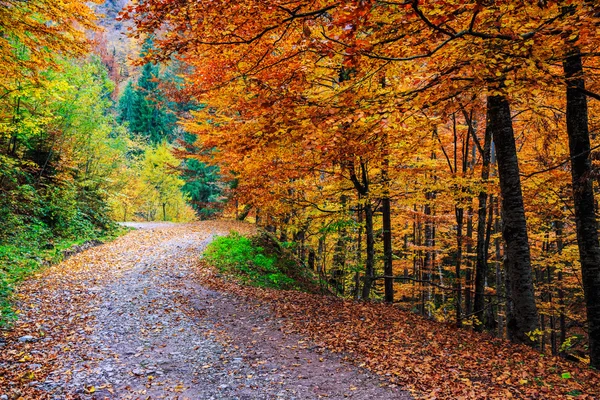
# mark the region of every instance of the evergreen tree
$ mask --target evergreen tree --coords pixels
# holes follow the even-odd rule
[[[125,122],[129,122],[131,127],[133,120],[135,122],[136,116],[139,112],[137,108],[138,108],[138,94],[134,87],[132,82],[130,81],[126,87],[121,98],[119,102],[119,112],[118,121],[121,123]]]
[[[190,197],[192,206],[200,217],[208,217],[216,211],[214,207],[219,200],[222,191],[218,184],[220,179],[218,167],[207,165],[195,159],[186,159],[183,165],[183,172],[182,177],[186,184],[182,187],[182,191]]]
[[[149,63],[143,66],[142,71],[135,86],[130,81],[119,102],[120,122],[129,122],[129,128],[131,132],[144,138],[151,144],[157,144],[167,140],[172,133],[173,126],[170,122],[169,114],[164,105],[164,99],[159,89],[160,73],[160,66]],[[148,39],[144,44],[141,55],[146,54],[152,47],[152,40]]]

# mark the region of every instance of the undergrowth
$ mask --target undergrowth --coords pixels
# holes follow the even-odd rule
[[[315,285],[312,277],[275,241],[267,235],[259,235],[249,238],[232,231],[229,235],[217,238],[209,245],[204,253],[204,259],[222,273],[231,276],[245,284],[253,286],[287,290],[313,291]]]

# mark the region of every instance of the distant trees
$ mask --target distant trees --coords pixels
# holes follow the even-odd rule
[[[143,66],[136,85],[129,81],[119,101],[119,121],[122,123],[127,123],[130,131],[135,134],[145,139],[152,144],[159,144],[171,136],[174,128],[172,118],[169,118],[167,109],[164,103],[164,98],[159,90],[160,76],[160,71],[159,66],[151,63],[146,63]],[[144,44],[142,52],[142,56],[152,48],[152,40],[147,40]]]
[[[179,176],[178,169],[180,162],[172,153],[165,143],[155,148],[147,150],[143,159],[143,167],[141,173],[142,180],[151,194],[146,194],[146,196],[154,197],[160,206],[162,213],[162,217],[163,221],[167,221],[167,206],[172,210],[171,215],[173,220],[178,220],[186,205],[181,190],[185,183]]]
[[[179,97],[179,91],[180,85],[177,68],[181,65],[174,60],[161,68],[160,64],[144,63],[136,83],[130,80],[127,84],[119,100],[119,121],[126,124],[132,134],[156,148],[150,151],[158,151],[166,143],[172,144],[179,147],[178,155],[183,159],[177,169],[186,182],[180,189],[188,195],[192,205],[196,210],[199,216],[206,217],[212,214],[216,209],[210,204],[217,204],[221,191],[218,181],[219,177],[217,168],[209,166],[193,158],[186,159],[186,148],[195,145],[189,142],[189,137],[177,125],[177,116],[187,115],[190,111],[198,108],[197,103],[192,99]],[[144,41],[140,57],[144,57],[153,48],[153,41],[150,37]],[[167,203],[162,203],[163,218],[166,214],[165,209]]]

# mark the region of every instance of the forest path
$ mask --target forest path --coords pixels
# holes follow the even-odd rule
[[[375,375],[344,362],[341,355],[328,352],[299,336],[282,333],[281,322],[268,307],[246,298],[205,289],[195,281],[194,276],[200,254],[214,236],[226,234],[236,223],[222,221],[183,225],[141,224],[138,229],[115,241],[77,255],[24,284],[20,289],[21,319],[0,344],[0,399],[14,398],[157,399],[410,399],[409,394],[383,384]]]

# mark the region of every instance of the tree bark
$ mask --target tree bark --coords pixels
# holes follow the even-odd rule
[[[384,256],[384,262],[385,288],[384,295],[386,303],[393,303],[394,298],[393,281],[393,262],[392,243],[391,220],[391,205],[389,196],[387,196],[382,199],[383,225],[383,234]]]
[[[357,234],[356,255],[356,264],[357,266],[362,264],[362,245],[363,241],[362,237],[363,229],[363,207],[359,204],[357,208],[357,216],[358,230]],[[358,268],[355,273],[355,279],[354,298],[359,300],[360,290],[360,274]],[[359,199],[360,201],[360,194]]]
[[[248,204],[244,206],[242,212],[241,210],[241,214],[238,210],[238,208],[236,205],[236,220],[240,221],[244,221],[248,216],[249,215],[251,210],[252,210],[252,206]],[[236,203],[237,205],[237,201],[236,199]]]
[[[432,280],[434,261],[435,231],[435,227],[432,215],[432,207],[430,201],[434,201],[435,194],[429,191],[426,195],[427,202],[424,207],[425,222],[424,227],[424,245],[426,247],[421,279],[425,282],[429,282]],[[422,301],[423,315],[427,310],[426,304],[431,298],[431,285],[428,285],[427,289],[428,293],[427,294],[424,287],[422,290]],[[431,309],[429,309],[428,315],[431,316]]]
[[[582,91],[585,87],[581,54],[578,49],[573,49],[564,61],[564,70],[567,81],[567,106],[566,113],[570,152],[573,192],[577,237],[586,305],[589,337],[590,361],[591,366],[600,367],[600,249],[598,233],[598,226],[595,214],[595,204],[593,188],[593,182],[591,178],[592,168],[590,157],[590,142],[588,122],[588,109],[586,96]]]
[[[315,271],[315,261],[316,255],[313,249],[311,249],[309,250],[308,259],[308,266],[310,270]]]
[[[362,295],[363,299],[369,299],[371,289],[374,279],[374,262],[375,248],[373,222],[373,211],[372,206],[368,200],[364,207],[365,215],[366,252],[366,257],[365,274]]]
[[[487,205],[488,196],[486,190],[481,190],[478,196],[478,215],[477,236],[476,253],[475,284],[474,307],[474,315],[480,323],[474,326],[476,331],[482,331],[484,326],[485,290],[485,281],[488,271],[488,265],[487,261],[489,242],[486,237],[487,229],[486,219],[488,203]],[[482,158],[482,167],[481,176],[482,184],[486,184],[489,178],[490,169],[492,133],[490,128],[486,125]]]
[[[502,283],[503,283],[501,266],[501,245],[500,240],[497,236],[494,240],[495,254],[496,290],[499,296],[503,294],[503,290]],[[502,315],[502,307],[499,301],[498,308],[498,323],[497,336],[504,339],[504,319]],[[494,230],[496,233],[500,231],[500,219],[496,214],[494,225]],[[496,204],[494,208],[498,211],[498,199],[495,200]],[[507,310],[507,307],[504,308]]]
[[[509,285],[512,309],[507,319],[507,330],[509,338],[512,342],[535,345],[534,341],[530,340],[527,334],[537,329],[538,325],[538,315],[535,300],[532,275],[530,251],[520,178],[516,147],[509,102],[504,95],[494,95],[488,97],[488,123],[491,130],[496,147],[498,170],[502,200],[502,215],[503,219],[502,234],[506,245],[505,254],[505,264]]]
[[[566,326],[565,303],[565,295],[563,287],[563,276],[562,269],[559,269],[557,276],[558,284],[559,317],[559,336],[558,341],[560,345],[557,346],[560,347],[566,340]],[[562,253],[564,247],[563,236],[563,225],[564,225],[562,221],[555,221],[555,229],[557,252],[560,256]],[[558,351],[559,355],[564,356],[563,351]]]
[[[457,251],[455,265],[455,273],[456,277],[455,286],[455,293],[456,297],[455,301],[456,323],[457,327],[462,327],[462,299],[461,270],[463,243],[463,221],[464,209],[461,207],[456,207],[455,210],[457,225],[457,232],[456,236],[457,244]]]
[[[472,206],[469,206],[467,210],[466,239],[467,237],[466,249],[467,255],[465,258],[466,263],[465,268],[465,286],[464,290],[465,296],[465,314],[468,316],[472,315],[473,308],[472,297],[472,256],[470,256],[473,251],[472,241],[473,227],[473,217]]]

